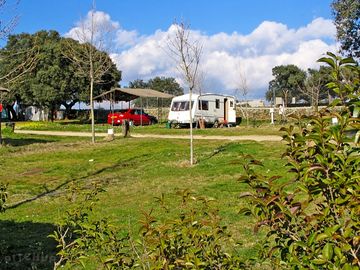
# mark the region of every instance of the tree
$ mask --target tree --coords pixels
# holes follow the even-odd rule
[[[334,17],[334,20],[337,31],[337,37],[340,42],[341,46],[341,51],[350,56],[354,57],[358,59],[360,58],[360,0],[334,0],[331,5]]]
[[[100,85],[104,83],[104,76],[112,69],[116,69],[116,67],[109,56],[106,52],[106,48],[108,44],[109,38],[112,28],[110,25],[100,25],[95,18],[96,14],[95,9],[95,3],[94,1],[92,9],[89,13],[89,21],[83,20],[81,21],[79,26],[74,31],[76,38],[82,46],[74,46],[74,42],[68,42],[68,47],[65,53],[70,60],[77,66],[77,75],[81,76],[89,80],[90,114],[91,121],[92,143],[95,143],[95,132],[94,109],[94,89],[96,85]],[[118,72],[118,77],[120,80],[120,72]]]
[[[4,39],[5,38],[12,32],[13,28],[17,25],[19,18],[18,14],[13,14],[13,11],[9,12],[9,8],[15,9],[19,2],[19,0],[13,0],[15,1],[7,0],[0,0],[0,10],[1,14],[0,23],[0,39]]]
[[[31,47],[24,51],[17,51],[16,54],[19,55],[26,55],[27,57],[15,67],[6,73],[2,73],[0,77],[0,88],[8,87],[12,84],[17,81],[32,68],[37,59],[35,53],[36,49],[35,47]],[[1,13],[0,22],[0,39],[6,39],[18,22],[19,16],[14,14],[13,10],[9,12],[10,5],[13,9],[17,7],[19,0],[13,1],[0,0],[0,15]],[[0,117],[0,145],[2,144],[1,127],[1,114]],[[4,102],[3,95],[1,95],[0,103]],[[5,100],[9,94],[9,91],[6,91]],[[3,61],[4,59],[2,55],[0,55],[0,61]],[[4,68],[0,65],[0,71]]]
[[[175,79],[176,78],[170,77],[161,77],[157,76],[157,77],[151,79],[146,82],[142,80],[138,79],[131,82],[129,82],[129,87],[132,88],[148,88],[156,90],[162,92],[174,95],[175,96],[181,95],[184,93],[183,89]],[[150,107],[159,107],[158,100],[157,98],[147,98],[147,106]],[[161,105],[165,107],[169,107],[171,102],[171,100],[167,99],[169,100],[164,100]],[[138,107],[139,104],[138,100],[136,100],[135,103]]]
[[[64,57],[62,56],[61,39],[60,35],[55,31],[40,31],[32,35],[28,34],[23,34],[10,36],[6,47],[2,50],[2,54],[9,56],[15,55],[14,57],[6,57],[2,63],[4,67],[2,71],[6,73],[24,60],[25,55],[16,55],[17,50],[25,50],[29,47],[37,46],[38,50],[38,61],[32,70],[25,75],[23,79],[17,82],[12,85],[12,96],[10,96],[8,102],[16,99],[19,104],[28,105],[34,105],[43,108],[49,108],[52,114],[60,105],[68,88],[73,88],[80,82],[73,75],[69,66],[69,62],[64,61]]]
[[[79,70],[79,63],[75,63],[73,58],[70,58],[75,55],[77,50],[79,54],[88,49],[86,44],[82,44],[75,40],[71,39],[66,39],[62,41],[63,55],[71,64],[70,66],[72,70],[72,77],[77,79],[80,84],[81,82],[81,87],[75,87],[69,88],[64,99],[63,100],[62,105],[69,111],[78,101],[85,102],[90,104],[90,93],[89,88],[90,82],[89,77],[85,76],[84,70]],[[93,96],[100,95],[102,92],[107,91],[114,87],[118,86],[118,83],[121,79],[121,74],[107,53],[95,49],[96,54],[100,54],[110,65],[103,70],[102,74],[98,73],[97,74],[98,77],[93,87]],[[71,54],[69,54],[69,45],[71,48]]]
[[[237,80],[237,87],[235,91],[237,97],[238,95],[238,93],[242,96],[244,104],[245,107],[247,107],[247,97],[249,90],[249,88],[245,72],[242,70],[240,65],[238,65],[237,68],[238,75]],[[247,122],[247,125],[249,125],[249,114],[247,109],[242,107],[243,106],[240,101],[240,105],[239,107],[241,111]]]
[[[0,52],[1,58],[0,62],[2,67],[0,71],[0,76],[8,74],[22,63],[27,61],[28,54],[24,54],[18,53],[36,47],[37,57],[38,61],[33,65],[32,69],[22,76],[22,79],[14,81],[9,87],[11,91],[7,98],[7,103],[12,109],[12,105],[16,99],[18,104],[27,105],[34,105],[43,108],[48,108],[52,113],[51,115],[53,119],[53,112],[62,105],[66,108],[66,116],[70,111],[71,107],[77,102],[81,101],[85,102],[89,102],[88,79],[77,75],[77,66],[62,54],[66,48],[67,43],[72,42],[74,47],[78,50],[83,46],[76,41],[62,38],[56,31],[40,31],[32,35],[28,34],[10,35],[6,46]],[[95,88],[95,92],[98,93],[102,90],[109,90],[118,80],[118,73],[116,69],[111,69],[103,77],[105,83]]]
[[[321,66],[319,70],[313,69],[308,69],[304,83],[304,86],[302,87],[299,86],[299,90],[309,99],[312,106],[316,112],[318,109],[319,100],[323,99],[327,97],[330,102],[330,89],[326,85],[331,79],[331,70],[329,67]]]
[[[168,43],[168,47],[170,52],[170,56],[176,61],[177,68],[183,77],[186,83],[189,90],[189,114],[190,136],[190,163],[192,166],[194,162],[193,155],[193,137],[192,124],[193,120],[192,111],[192,93],[195,88],[198,81],[198,74],[203,45],[197,40],[192,39],[191,35],[190,26],[182,22],[178,22],[180,23],[175,23],[175,32],[173,38],[169,38]]]
[[[279,66],[275,66],[272,70],[272,74],[275,78],[269,82],[269,87],[266,93],[266,100],[273,100],[274,96],[282,96],[284,99],[285,105],[288,104],[290,98],[294,97],[299,98],[304,98],[304,95],[299,91],[299,87],[304,87],[304,83],[306,76],[306,72],[294,65],[283,65]]]

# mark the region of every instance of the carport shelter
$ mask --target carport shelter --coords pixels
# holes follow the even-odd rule
[[[107,100],[111,103],[115,102],[116,103],[122,101],[126,102],[130,102],[132,100],[139,98],[158,98],[169,99],[174,97],[173,95],[151,89],[143,88],[114,88],[95,97],[93,98],[96,100],[102,101],[103,100]],[[158,110],[158,119],[160,114],[159,111],[159,107]],[[142,101],[141,99],[141,103],[142,105]]]

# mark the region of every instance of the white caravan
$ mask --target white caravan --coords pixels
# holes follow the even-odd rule
[[[207,125],[212,125],[216,127],[220,125],[235,126],[236,122],[236,116],[235,99],[233,96],[229,96],[216,94],[204,94],[202,95],[192,94],[192,123],[197,123],[201,119],[203,119]],[[174,97],[172,100],[168,117],[169,125],[189,125],[190,121],[189,102],[189,94]]]

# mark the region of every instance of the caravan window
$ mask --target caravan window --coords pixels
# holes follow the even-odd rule
[[[233,101],[230,101],[230,107],[233,107],[234,105]]]
[[[173,102],[171,109],[171,111],[178,111],[179,110],[180,102]]]
[[[208,102],[208,101],[203,100],[199,100],[199,102],[198,106],[199,110],[207,110],[209,109]]]
[[[220,99],[216,99],[215,101],[216,109],[219,109],[220,107]]]
[[[189,109],[189,102],[187,101],[183,101],[179,102],[174,102],[171,108],[172,111],[188,111]],[[192,101],[192,105],[193,107],[193,103]]]

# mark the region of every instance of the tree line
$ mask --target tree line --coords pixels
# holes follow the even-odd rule
[[[80,70],[79,63],[74,62],[74,55],[80,58],[84,51],[88,51],[89,44],[83,43],[70,38],[61,37],[59,33],[53,30],[47,31],[43,30],[32,34],[24,33],[9,36],[6,46],[0,50],[0,83],[11,91],[2,97],[2,102],[13,120],[17,120],[17,115],[13,107],[15,103],[20,104],[24,107],[29,106],[35,106],[49,109],[51,118],[54,116],[54,112],[62,106],[65,108],[65,116],[69,115],[74,105],[79,102],[90,103],[90,78],[82,74],[85,70]],[[121,73],[106,52],[97,49],[93,47],[92,49],[102,56],[106,61],[110,63],[108,69],[104,71],[98,79],[99,83],[94,84],[93,96],[96,96],[115,87],[120,87],[119,83],[121,79]],[[129,83],[129,87],[134,88],[148,88],[177,95],[182,94],[183,90],[174,78],[160,77],[156,77],[146,82],[139,79]],[[149,106],[157,106],[156,101],[152,99],[148,101]],[[29,58],[32,58],[29,64]],[[23,71],[27,68],[26,72]]]
[[[318,69],[309,69],[305,71],[296,66],[297,65],[285,65],[275,66],[272,70],[272,74],[275,78],[269,82],[269,87],[266,93],[266,100],[273,102],[275,97],[282,97],[285,104],[289,104],[294,97],[297,102],[302,101],[302,102],[311,104],[316,110],[320,101],[326,99],[329,101],[334,94],[326,85],[331,79],[331,69],[328,67],[322,66]]]

